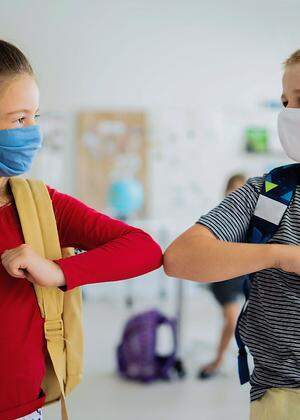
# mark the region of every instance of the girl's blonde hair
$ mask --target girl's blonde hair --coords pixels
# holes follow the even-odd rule
[[[290,65],[300,63],[300,49],[298,49],[285,60],[284,63],[283,62],[285,68]]]

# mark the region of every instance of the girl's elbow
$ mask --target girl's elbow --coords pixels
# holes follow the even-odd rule
[[[148,262],[149,262],[151,266],[151,270],[153,270],[157,269],[161,267],[163,263],[163,254],[162,250],[160,246],[150,235],[146,234],[145,235],[144,239],[145,238],[147,245],[147,254]]]
[[[162,250],[159,244],[154,241],[153,240],[152,247],[152,253],[154,269],[157,269],[161,267],[163,263],[163,255]]]

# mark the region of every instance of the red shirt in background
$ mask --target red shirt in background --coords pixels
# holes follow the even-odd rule
[[[127,279],[144,274],[160,267],[162,263],[161,249],[147,233],[97,212],[76,199],[49,188],[57,223],[61,247],[74,247],[89,251],[66,259],[57,261],[65,275],[67,290],[86,284]],[[17,279],[10,276],[0,263],[0,406],[0,420],[12,420],[26,415],[41,407],[45,401],[40,392],[42,380],[45,372],[45,355],[46,347],[43,329],[43,323],[32,284],[25,279]],[[0,254],[9,249],[14,248],[24,243],[21,227],[15,205],[11,204],[0,208]]]

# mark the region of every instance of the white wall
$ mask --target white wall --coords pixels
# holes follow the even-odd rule
[[[255,108],[260,101],[269,98],[277,98],[280,94],[280,79],[281,63],[287,55],[300,46],[300,8],[298,0],[262,0],[258,1],[218,0],[171,0],[108,0],[72,1],[2,0],[0,14],[0,37],[13,42],[22,47],[31,60],[38,76],[42,95],[42,109],[49,111],[63,111],[70,119],[81,109],[116,108],[143,108],[157,115],[173,109],[191,110],[199,116],[199,147],[193,147],[184,159],[185,144],[178,145],[179,160],[176,172],[190,173],[190,178],[196,178],[207,200],[195,199],[174,213],[173,217],[181,215],[187,223],[195,218],[198,213],[213,204],[220,195],[224,182],[224,177],[234,169],[243,169],[246,165],[239,158],[238,136],[232,137],[222,131],[233,123],[236,116]],[[157,165],[152,167],[152,216],[166,219],[170,213],[171,203],[160,200],[168,195],[167,183],[174,177],[169,172],[162,183],[163,170]],[[68,177],[65,184],[66,191],[73,191],[72,159],[66,159]],[[74,132],[69,131],[67,153],[73,152]],[[224,118],[228,120],[225,125],[219,122]]]

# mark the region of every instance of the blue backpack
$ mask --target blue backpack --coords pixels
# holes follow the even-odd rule
[[[247,235],[247,241],[250,243],[267,243],[274,235],[278,229],[282,219],[294,196],[297,186],[300,180],[300,164],[291,164],[274,169],[264,176],[264,183],[253,215],[251,219]],[[251,287],[251,281],[255,273],[249,275],[244,284],[245,303],[238,319],[235,334],[237,344],[239,349],[238,360],[238,364],[239,376],[241,384],[249,382],[250,378],[246,348],[240,336],[239,329],[240,320],[247,309],[248,300]]]
[[[117,357],[118,371],[121,376],[127,379],[135,380],[146,383],[151,382],[158,379],[169,380],[176,374],[180,377],[184,376],[181,363],[177,357],[177,346],[176,319],[169,319],[157,310],[151,310],[133,317],[126,323],[123,333],[121,342],[117,348]],[[165,356],[161,356],[156,353],[157,335],[157,330],[162,325],[166,325],[170,327],[173,339],[173,348],[170,354]]]

